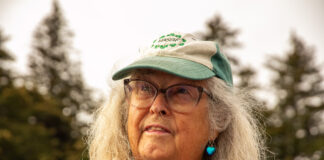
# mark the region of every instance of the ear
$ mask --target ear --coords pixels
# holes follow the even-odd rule
[[[218,131],[214,131],[211,136],[212,136],[213,141],[214,140],[218,137],[219,133]]]
[[[219,136],[219,132],[216,130],[211,130],[209,138],[210,140],[214,140]]]

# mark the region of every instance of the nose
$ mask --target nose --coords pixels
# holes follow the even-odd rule
[[[167,102],[165,97],[164,94],[161,94],[159,93],[153,102],[150,108],[150,113],[152,113],[159,114],[163,116],[166,116],[170,114],[170,109]]]

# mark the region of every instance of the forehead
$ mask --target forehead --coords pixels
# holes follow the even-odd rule
[[[166,72],[150,69],[139,69],[134,71],[131,77],[134,78],[142,79],[152,81],[162,86],[176,84],[181,83],[185,84],[189,84],[205,86],[205,80],[193,80],[187,79],[177,76],[170,74]]]

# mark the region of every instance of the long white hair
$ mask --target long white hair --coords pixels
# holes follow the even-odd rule
[[[258,120],[255,113],[258,106],[252,99],[241,91],[238,91],[232,87],[227,86],[223,81],[215,77],[214,77],[207,80],[207,88],[211,93],[214,100],[209,100],[209,120],[211,128],[211,131],[217,131],[221,134],[215,139],[216,152],[211,156],[204,155],[203,159],[218,160],[261,160],[265,159],[265,151],[263,137],[260,131]],[[95,120],[92,125],[88,139],[90,159],[93,160],[129,160],[133,159],[127,135],[126,128],[128,109],[126,105],[122,80],[113,83],[111,87],[111,92],[106,104],[100,107],[95,114]]]

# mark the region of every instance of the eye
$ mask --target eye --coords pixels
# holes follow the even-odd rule
[[[140,90],[145,92],[149,92],[153,89],[152,88],[150,85],[146,84],[141,84],[139,88],[140,88]]]
[[[136,92],[138,95],[145,96],[154,95],[155,93],[155,89],[152,85],[147,82],[142,81],[138,81],[136,84]]]
[[[147,85],[143,84],[145,85],[141,85],[140,89],[142,90],[140,91],[150,91],[151,90],[150,86],[146,84]]]
[[[195,94],[195,89],[193,87],[182,85],[184,86],[177,86],[173,87],[173,90],[172,88],[170,93],[174,96],[183,96],[181,97],[187,96],[188,98],[194,96]]]
[[[174,86],[168,90],[167,95],[168,99],[169,97],[170,102],[174,104],[174,105],[185,106],[190,105],[196,102],[197,98],[199,97],[199,93],[197,89],[197,88],[187,85],[177,85],[179,86]]]
[[[183,87],[179,87],[178,89],[177,87],[176,94],[189,94],[189,93],[188,89],[187,89]]]

